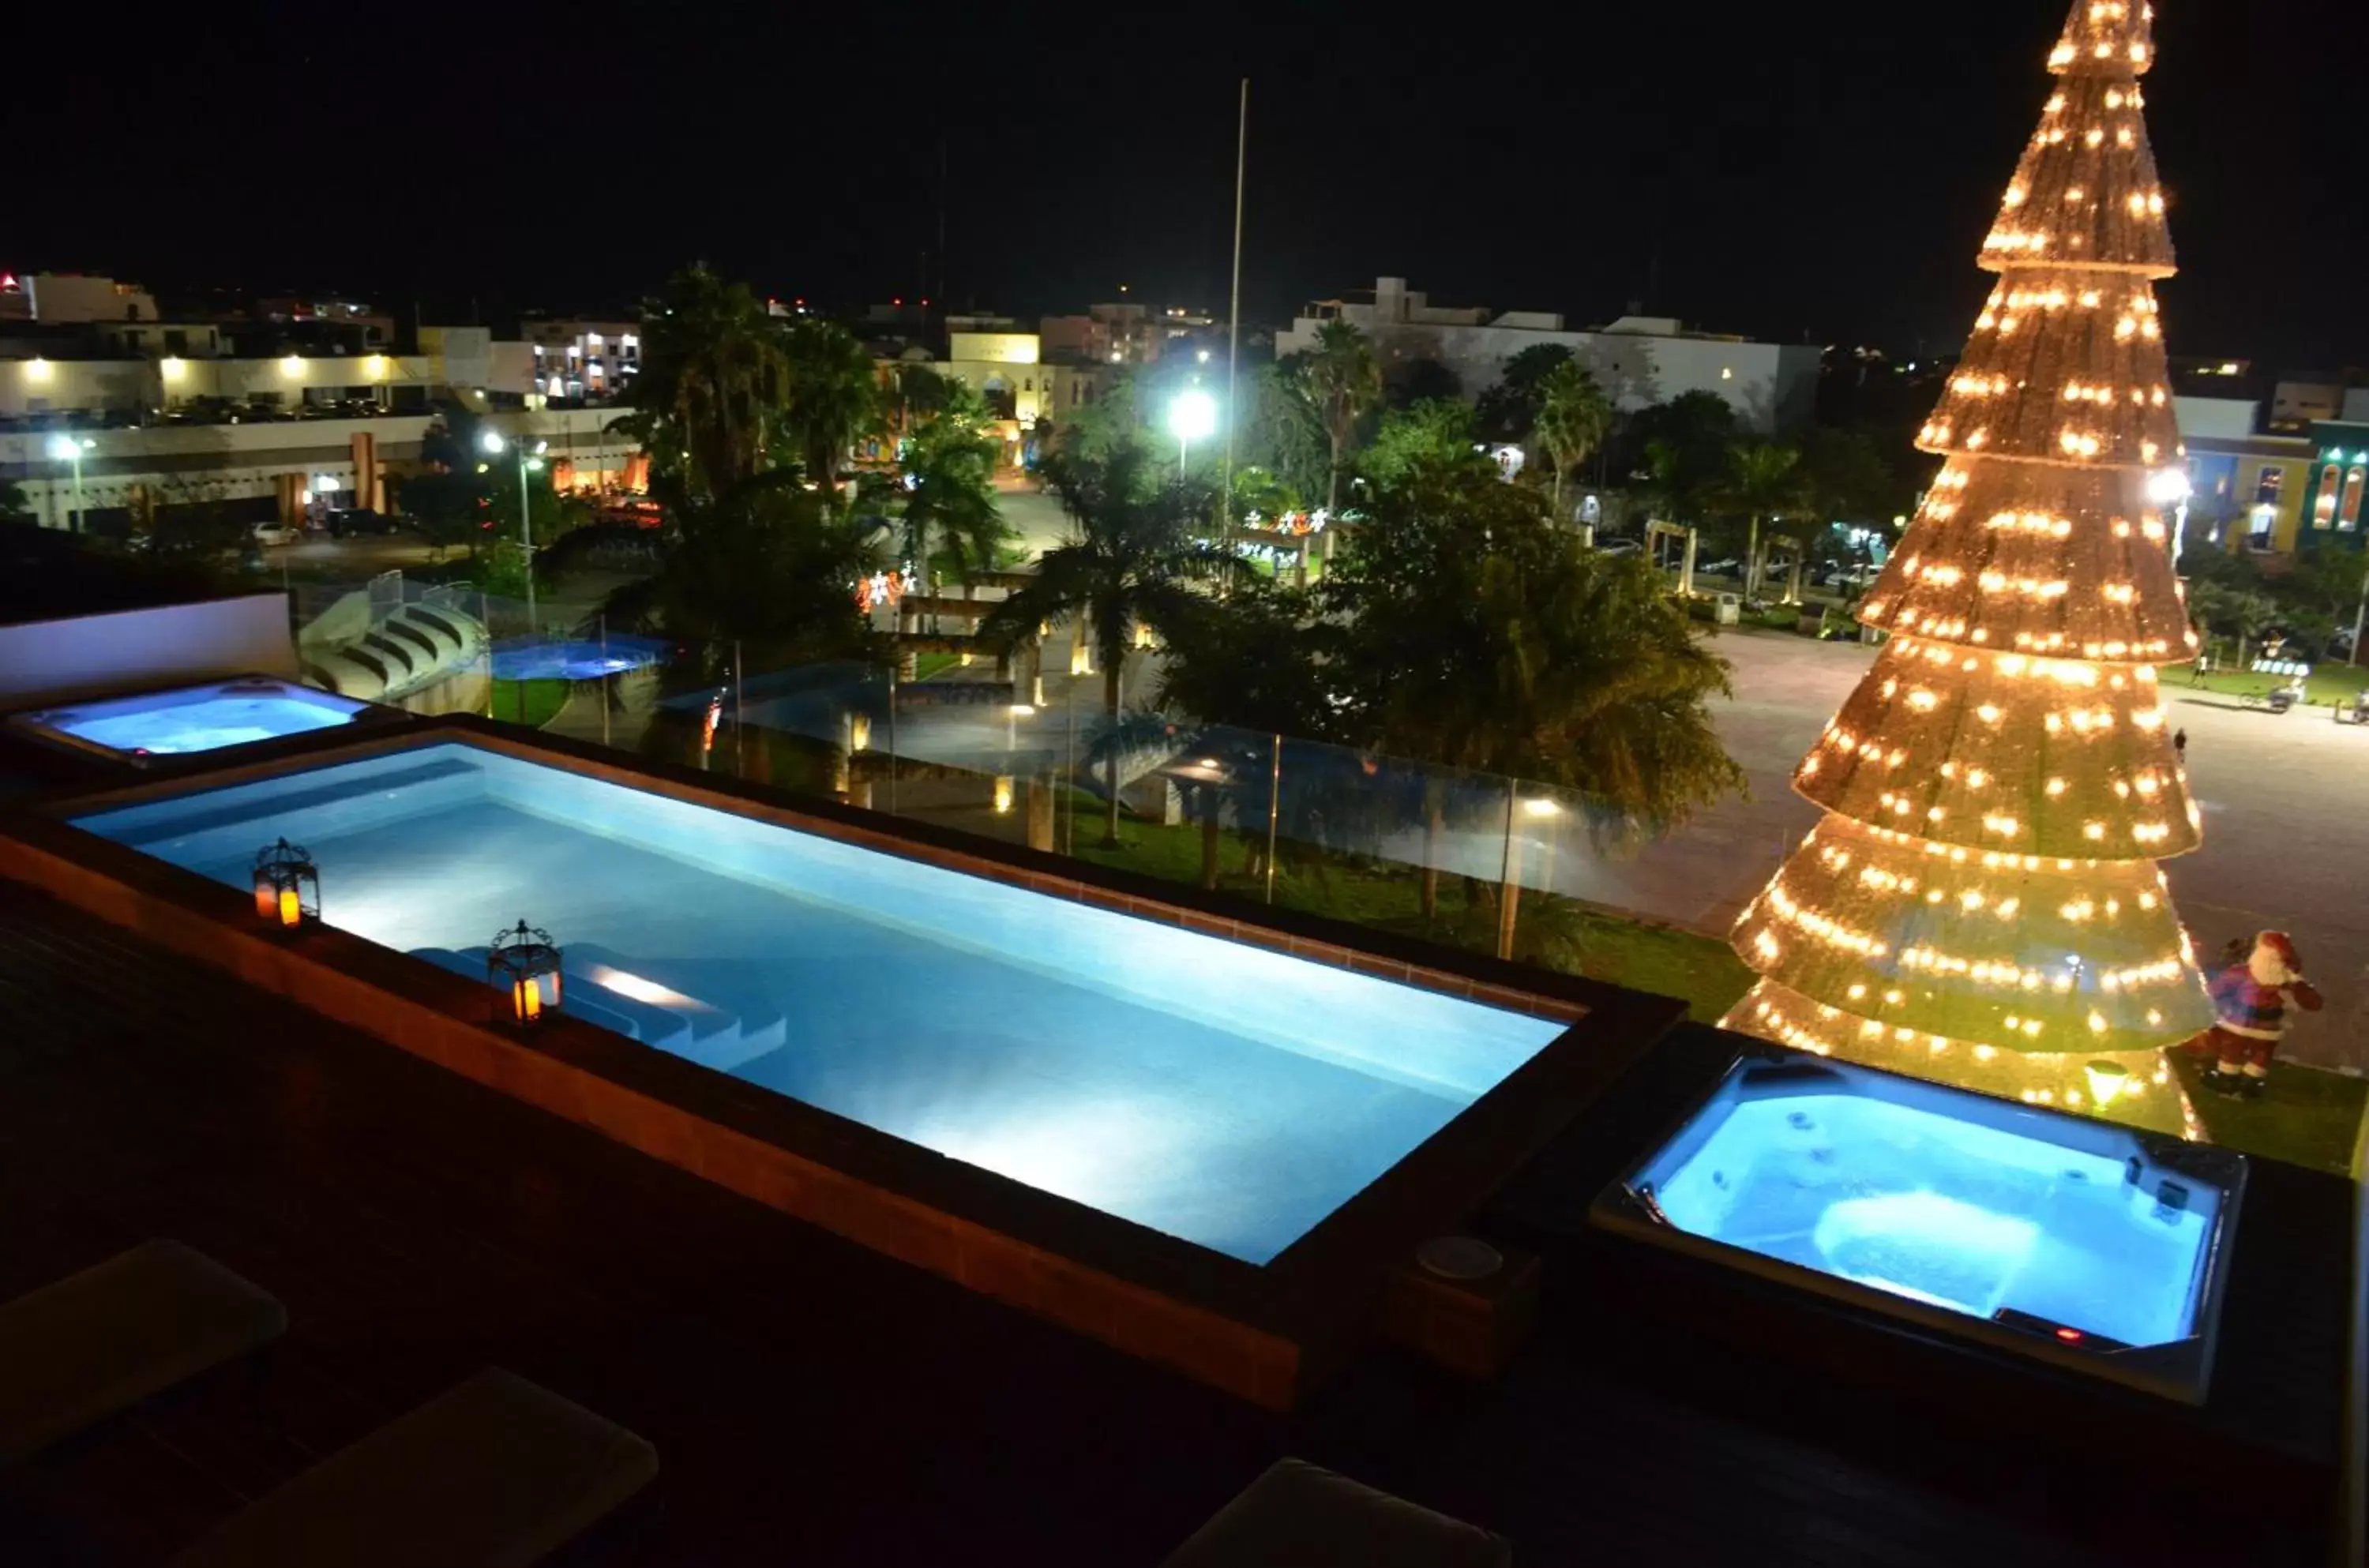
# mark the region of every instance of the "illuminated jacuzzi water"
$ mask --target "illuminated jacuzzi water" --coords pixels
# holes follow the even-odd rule
[[[245,679],[107,699],[12,715],[9,723],[38,735],[127,758],[204,752],[340,726],[369,710],[370,704],[295,684],[258,678]]]
[[[1561,1034],[1565,1025],[884,854],[472,747],[446,743],[79,818],[80,827],[244,889],[256,848],[283,836],[313,851],[327,922],[483,978],[483,946],[520,918],[547,928],[567,953],[566,1007],[647,1043],[965,1162],[1256,1264],[1271,1259]]]
[[[1771,1052],[1740,1060],[1701,1106],[1608,1197],[1608,1211],[1654,1239],[1693,1238],[1731,1256],[1744,1253],[1988,1327],[2018,1342],[2096,1357],[2096,1369],[2175,1392],[2201,1391],[2226,1240],[2244,1173],[2242,1157],[1837,1062]]]

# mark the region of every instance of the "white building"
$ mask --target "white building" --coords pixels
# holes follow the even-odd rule
[[[570,319],[531,319],[523,324],[522,336],[532,361],[526,372],[532,378],[532,392],[552,401],[604,401],[626,392],[641,363],[641,326],[637,321]],[[496,385],[501,386],[509,377],[498,372]]]
[[[1780,345],[1686,329],[1676,317],[1623,316],[1604,326],[1572,331],[1559,314],[1431,305],[1425,292],[1409,291],[1403,279],[1384,277],[1372,289],[1310,303],[1275,343],[1277,356],[1315,348],[1318,330],[1329,321],[1348,321],[1372,339],[1385,372],[1429,359],[1455,374],[1462,395],[1472,400],[1499,379],[1505,362],[1526,349],[1548,344],[1569,348],[1621,411],[1633,411],[1698,390],[1724,397],[1746,428],[1765,434],[1799,427],[1810,420],[1824,349],[1816,345]]]

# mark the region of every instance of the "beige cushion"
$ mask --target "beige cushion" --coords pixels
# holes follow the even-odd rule
[[[273,1297],[178,1242],[153,1241],[0,1307],[0,1465],[13,1462],[168,1387],[262,1345],[285,1332],[287,1313]]]
[[[184,1568],[485,1568],[533,1562],[584,1529],[647,1482],[657,1472],[657,1455],[646,1441],[617,1425],[509,1372],[491,1368],[334,1455],[243,1510],[175,1562]]]
[[[1510,1548],[1501,1538],[1300,1460],[1288,1458],[1276,1461],[1166,1560],[1163,1568],[1503,1568],[1511,1562]]]

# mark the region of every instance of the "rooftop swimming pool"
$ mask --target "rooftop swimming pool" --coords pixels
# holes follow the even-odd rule
[[[447,742],[77,816],[79,828],[245,890],[256,848],[281,837],[307,845],[318,864],[326,922],[482,979],[489,939],[523,917],[566,950],[566,1010],[653,1047],[966,1162],[1254,1265],[1271,1261],[1561,1036],[1567,1024],[958,872],[475,746]]]
[[[1743,1056],[1683,1125],[1596,1206],[1598,1217],[1644,1237],[1757,1270],[1765,1259],[1797,1282],[1820,1281],[1879,1308],[1971,1330],[1997,1344],[2078,1357],[2085,1368],[2189,1399],[2203,1395],[2221,1276],[2244,1176],[2242,1156],[1773,1047]]]
[[[212,751],[345,725],[371,710],[371,704],[286,681],[250,677],[165,691],[97,700],[11,715],[7,723],[21,731],[55,742],[134,762],[141,758]]]

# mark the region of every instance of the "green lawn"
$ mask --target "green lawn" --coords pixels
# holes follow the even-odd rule
[[[2198,679],[2192,671],[2173,667],[2163,671],[2160,684],[2169,697],[2192,690],[2231,696],[2265,693],[2290,678],[2265,673],[2216,670]],[[2369,683],[2369,669],[2328,662],[2317,665],[2306,681],[2306,700],[2310,704],[2329,706],[2349,702]]]
[[[566,701],[570,684],[563,680],[539,680],[521,681],[496,679],[493,683],[492,718],[538,728],[553,719]]]
[[[2364,1112],[2369,1110],[2369,1080],[2305,1067],[2276,1066],[2260,1101],[2224,1098],[2204,1087],[2197,1069],[2181,1054],[2174,1057],[2176,1070],[2214,1143],[2340,1174],[2349,1173]]]
[[[959,664],[960,655],[944,652],[920,652],[915,655],[915,681],[924,681]]]

